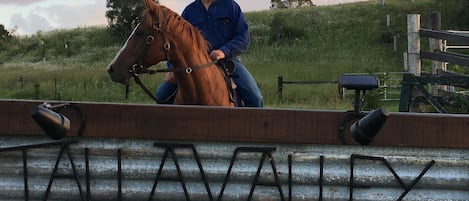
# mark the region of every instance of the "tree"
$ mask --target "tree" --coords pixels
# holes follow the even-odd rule
[[[0,41],[3,41],[11,39],[12,36],[8,30],[6,30],[4,25],[2,24],[0,24]]]
[[[469,29],[469,1],[465,0],[436,0],[436,4],[440,9],[445,20],[443,25],[449,24],[449,26],[458,26],[456,27],[452,27],[452,29],[458,29],[465,30]]]
[[[271,0],[271,8],[273,9],[284,8],[288,8],[288,7],[285,1],[283,0]]]
[[[462,1],[460,6],[459,9],[457,16],[460,16],[455,18],[459,19],[457,20],[460,29],[464,30],[468,30],[469,28],[469,1]]]
[[[295,8],[307,6],[314,6],[312,0],[271,0],[271,8],[275,9],[276,8]]]
[[[134,27],[138,22],[139,18],[140,18],[145,7],[143,0],[107,0],[106,6],[108,10],[106,11],[106,15],[110,29],[119,35],[125,37],[129,35]]]
[[[10,42],[10,40],[11,42],[13,37],[12,34],[7,30],[6,30],[4,25],[2,24],[0,24],[0,51],[4,50]]]

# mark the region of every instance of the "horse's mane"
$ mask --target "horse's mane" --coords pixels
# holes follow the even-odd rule
[[[190,40],[184,44],[192,44],[195,48],[205,50],[200,52],[208,53],[207,52],[210,45],[205,39],[199,30],[187,21],[181,16],[167,7],[159,5],[158,5],[148,8],[144,11],[144,16],[146,16],[146,19],[149,24],[153,24],[154,19],[153,15],[160,15],[156,17],[160,20],[162,24],[162,28],[163,28],[165,32],[172,32],[181,36],[181,38],[185,40]]]

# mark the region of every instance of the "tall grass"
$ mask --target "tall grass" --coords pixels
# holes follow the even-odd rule
[[[283,91],[283,98],[277,97],[277,77],[282,75],[285,80],[296,81],[328,81],[335,80],[343,73],[397,72],[403,69],[402,53],[406,50],[406,14],[411,13],[426,13],[436,9],[433,1],[427,0],[403,1],[387,1],[386,8],[374,1],[369,2],[334,6],[279,10],[245,13],[250,26],[252,41],[249,51],[242,56],[242,60],[257,80],[265,99],[265,107],[321,109],[352,109],[352,99],[340,100],[336,84],[310,85],[287,85]],[[124,98],[124,88],[121,84],[112,83],[105,71],[105,67],[112,59],[123,43],[125,39],[114,36],[104,27],[89,27],[70,30],[60,30],[23,37],[19,37],[9,49],[0,52],[0,98],[76,101],[140,103],[154,103],[136,85],[132,85],[128,99]],[[163,78],[162,74],[151,76],[142,76],[143,82],[151,89],[155,89]],[[397,52],[393,52],[393,45],[389,41],[389,37],[396,34],[400,36]],[[392,15],[392,27],[386,27],[386,14]],[[391,108],[397,108],[397,102],[385,103],[379,102],[378,105],[384,105]]]

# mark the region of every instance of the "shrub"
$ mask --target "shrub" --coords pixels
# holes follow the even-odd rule
[[[303,25],[299,23],[295,23],[297,17],[296,14],[292,14],[285,12],[277,12],[273,17],[271,24],[271,30],[270,41],[272,42],[286,40],[286,41],[294,39],[298,39],[303,38],[307,36],[307,33],[305,28],[304,25]]]

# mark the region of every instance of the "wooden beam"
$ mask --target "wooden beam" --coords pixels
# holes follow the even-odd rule
[[[327,144],[338,145],[342,143],[338,137],[338,127],[348,113],[344,111],[273,109],[237,108],[194,106],[145,105],[94,103],[76,102],[86,118],[86,127],[83,133],[83,137],[115,138],[136,138],[169,141],[235,142],[313,144]],[[416,113],[391,113],[382,129],[375,138],[371,145],[382,146],[437,147],[456,148],[469,148],[469,136],[467,132],[469,128],[469,115],[420,114]],[[0,135],[43,135],[43,133],[31,118],[31,109],[42,103],[38,101],[0,100]],[[72,111],[63,111],[63,113],[71,119],[72,131],[70,135],[74,135],[79,126],[77,121],[78,115]],[[346,131],[348,142],[354,143]]]
[[[469,56],[462,54],[455,53],[449,52],[431,52],[421,51],[419,55],[423,58],[440,61],[444,62],[448,62],[452,64],[456,64],[465,66],[469,66]]]
[[[458,45],[464,45],[469,44],[469,34],[463,33],[457,33],[449,31],[435,30],[424,29],[420,29],[419,34],[423,37],[434,38],[446,40],[461,43]]]

